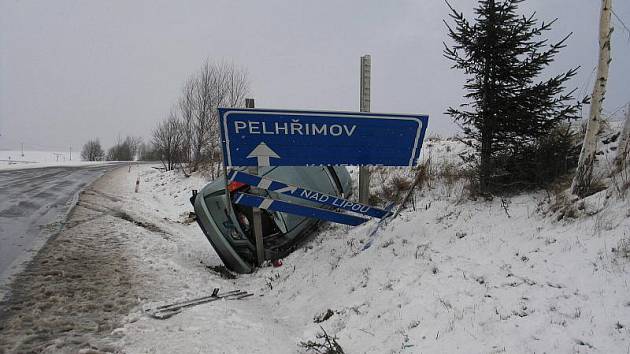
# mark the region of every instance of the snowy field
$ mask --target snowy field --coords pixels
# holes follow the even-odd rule
[[[73,152],[71,160],[69,151],[62,152],[58,151],[24,151],[0,150],[0,170],[12,170],[30,168],[48,167],[55,166],[77,166],[104,163],[102,162],[93,162],[81,161],[79,152]]]
[[[437,179],[419,190],[409,208],[381,230],[372,248],[360,251],[374,222],[354,228],[327,224],[276,268],[268,266],[246,276],[228,273],[197,225],[188,219],[190,192],[203,186],[209,179],[198,175],[187,178],[175,172],[163,172],[146,165],[131,169],[117,169],[83,193],[71,222],[72,227],[60,235],[58,249],[66,267],[71,267],[73,258],[82,259],[82,289],[98,289],[96,297],[81,297],[72,291],[56,302],[68,305],[81,327],[60,332],[44,352],[205,353],[307,353],[301,342],[323,342],[316,337],[324,330],[348,353],[630,353],[630,255],[620,250],[630,249],[630,205],[610,187],[578,203],[573,216],[561,218],[553,195],[542,192],[489,201],[466,199],[463,183]],[[166,320],[150,319],[142,310],[164,303],[210,294],[217,287],[224,291],[240,289],[256,294],[246,299],[213,302],[188,309]],[[437,166],[458,161],[457,154],[465,150],[458,141],[425,141],[425,161],[429,159]],[[43,310],[31,312],[31,318],[43,318],[41,326],[53,324],[54,312],[42,304]],[[376,174],[373,182],[381,187],[390,183],[393,176],[407,174],[403,169],[389,174]],[[10,343],[22,341],[28,347],[29,340],[20,337],[19,322],[11,322]],[[53,275],[33,272],[34,276],[51,276],[48,292],[60,283]],[[96,260],[94,268],[78,250],[84,249]],[[139,194],[132,191],[137,177],[141,181]],[[46,285],[29,291],[46,293]]]
[[[550,209],[551,201],[543,192],[494,201],[472,201],[462,198],[462,185],[435,184],[430,188],[424,188],[415,199],[415,210],[407,210],[381,232],[374,246],[366,251],[360,251],[373,224],[352,228],[331,225],[286,259],[280,268],[269,267],[228,281],[204,268],[221,266],[197,226],[179,224],[189,209],[187,195],[197,182],[146,168],[140,175],[146,187],[134,201],[139,204],[135,210],[155,210],[163,221],[159,224],[174,231],[171,239],[143,240],[144,259],[161,279],[146,286],[155,287],[155,295],[146,302],[198,296],[210,293],[213,287],[249,290],[257,295],[247,300],[202,305],[163,321],[148,318],[138,311],[123,329],[125,349],[130,353],[211,352],[293,353],[304,350],[298,343],[315,339],[323,327],[349,353],[529,353],[533,352],[564,353],[574,352],[625,353],[630,350],[630,259],[614,250],[630,239],[630,206],[607,189],[584,200],[579,218],[558,220]],[[459,152],[455,142],[436,142],[426,150],[436,161],[452,161],[448,154]]]

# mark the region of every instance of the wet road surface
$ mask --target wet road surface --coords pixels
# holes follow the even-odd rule
[[[44,244],[49,237],[59,231],[65,217],[75,202],[75,198],[80,190],[104,174],[121,165],[93,165],[82,167],[54,167],[4,171],[0,171],[0,284],[26,260],[30,259],[34,253]]]

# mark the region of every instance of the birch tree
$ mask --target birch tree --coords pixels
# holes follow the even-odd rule
[[[627,166],[630,166],[630,102],[626,108],[624,125],[623,126],[619,140],[618,146],[617,155],[615,159],[615,172],[619,172],[619,171]]]
[[[576,171],[571,188],[571,193],[580,197],[584,197],[588,194],[593,177],[593,170],[597,149],[597,140],[602,118],[602,104],[605,97],[609,68],[611,60],[611,37],[613,30],[611,24],[612,0],[602,0],[599,31],[599,58],[596,79],[594,85],[592,96],[588,123]]]

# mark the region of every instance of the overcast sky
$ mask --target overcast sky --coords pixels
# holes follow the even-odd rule
[[[17,149],[22,141],[29,149],[78,149],[88,138],[99,137],[107,148],[118,135],[137,135],[149,138],[151,130],[177,100],[183,83],[207,59],[232,61],[248,70],[257,107],[358,111],[359,59],[362,54],[372,54],[372,112],[426,113],[430,115],[429,133],[452,134],[458,130],[443,113],[447,107],[461,103],[463,75],[449,68],[449,62],[442,57],[442,41],[448,41],[442,21],[448,14],[446,5],[440,0],[275,1],[204,0],[200,1],[54,1],[0,0],[0,148]],[[575,33],[550,70],[557,72],[581,65],[580,75],[569,85],[579,89],[581,94],[590,93],[597,58],[598,0],[527,0],[520,10],[528,14],[535,10],[541,19],[559,18],[550,37],[556,40],[570,32]],[[630,39],[616,18],[611,73],[605,107],[610,113],[630,100]],[[615,0],[614,11],[625,23],[630,25],[630,0]],[[475,2],[470,0],[451,0],[452,4],[469,15]]]

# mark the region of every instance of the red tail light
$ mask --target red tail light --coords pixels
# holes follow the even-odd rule
[[[246,186],[246,184],[241,182],[233,181],[227,187],[229,192],[233,192],[237,190],[242,188],[242,187]]]

